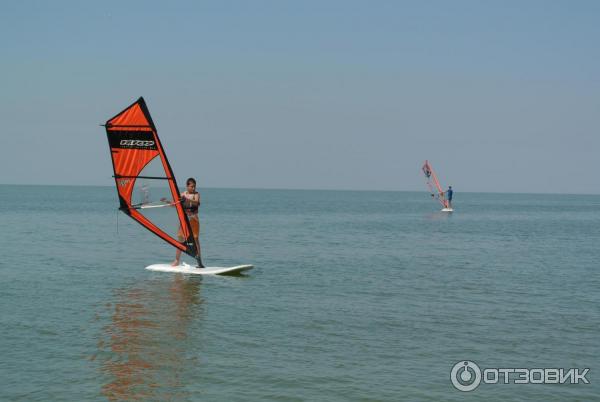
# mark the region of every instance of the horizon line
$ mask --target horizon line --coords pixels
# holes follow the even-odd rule
[[[275,187],[222,187],[209,186],[201,188],[208,189],[235,190],[252,190],[271,191],[275,190],[280,191],[329,191],[352,192],[418,192],[429,193],[429,191],[423,190],[402,190],[398,189],[394,190],[386,189],[352,189],[342,188],[338,189],[324,188],[297,188]],[[523,192],[507,191],[503,192],[495,191],[460,191],[457,193],[486,194],[510,194],[533,195],[571,195],[594,196],[600,196],[600,193],[564,193],[542,192]],[[87,184],[46,184],[0,183],[0,186],[50,186],[57,187],[61,186],[68,187],[106,187],[113,188],[113,185]]]

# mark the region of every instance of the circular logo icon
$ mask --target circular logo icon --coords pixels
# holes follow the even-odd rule
[[[459,390],[465,392],[471,391],[477,388],[481,381],[481,371],[477,364],[471,361],[459,361],[452,367],[450,378],[454,387]]]

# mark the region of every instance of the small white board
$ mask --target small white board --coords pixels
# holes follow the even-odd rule
[[[231,267],[210,267],[200,268],[184,263],[177,266],[173,266],[170,264],[156,264],[145,267],[147,270],[163,272],[178,273],[202,275],[235,275],[253,268],[253,265],[242,265]]]
[[[453,212],[453,209],[451,208],[444,208],[440,211],[443,212]]]

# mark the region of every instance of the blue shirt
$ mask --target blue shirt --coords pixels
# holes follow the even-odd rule
[[[447,198],[448,200],[452,200],[453,195],[453,191],[452,189],[448,189],[446,193],[447,194]]]

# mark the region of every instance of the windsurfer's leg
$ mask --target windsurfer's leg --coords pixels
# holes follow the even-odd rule
[[[173,266],[178,266],[180,263],[181,254],[181,250],[179,249],[176,250],[176,255],[175,260],[170,264]],[[184,240],[181,229],[181,227],[178,232],[178,240],[181,242],[185,241]]]
[[[176,256],[175,260],[170,264],[173,266],[178,266],[180,264],[181,250],[177,249],[176,252]]]

